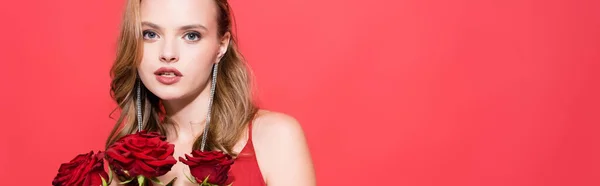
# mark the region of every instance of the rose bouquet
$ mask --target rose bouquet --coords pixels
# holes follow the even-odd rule
[[[120,184],[125,185],[137,185],[142,186],[154,183],[164,185],[156,178],[165,174],[170,171],[173,165],[177,162],[173,156],[174,152],[174,145],[165,141],[166,137],[154,132],[141,131],[134,134],[127,135],[119,139],[104,152],[81,154],[76,157],[68,163],[64,163],[60,167],[57,175],[52,182],[52,186],[107,186],[113,181],[112,172],[121,180]],[[108,173],[104,170],[105,160],[108,164]],[[166,186],[173,184],[174,179]]]
[[[52,182],[52,186],[108,186],[113,180],[112,173],[114,172],[122,185],[134,185],[143,186],[156,184],[163,185],[163,183],[156,178],[169,172],[173,166],[178,161],[173,157],[174,151],[174,145],[165,141],[166,137],[154,132],[141,131],[134,134],[127,135],[119,139],[104,152],[81,154],[77,156],[69,162],[61,165],[57,175]],[[233,179],[228,174],[231,166],[234,161],[231,156],[218,151],[205,151],[195,150],[189,155],[185,154],[185,158],[179,157],[180,161],[188,166],[193,178],[187,177],[191,182],[203,186],[220,186],[231,185]],[[108,164],[108,172],[104,170],[105,160]],[[166,185],[172,185],[177,178],[175,178]]]

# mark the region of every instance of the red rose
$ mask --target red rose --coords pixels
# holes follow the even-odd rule
[[[197,183],[201,183],[208,177],[207,183],[219,185],[226,185],[232,183],[228,174],[231,166],[234,162],[231,156],[228,155],[221,152],[213,151],[207,151],[203,152],[198,150],[192,151],[192,156],[186,155],[187,160],[182,157],[179,157],[179,160],[183,163],[189,166],[191,174],[195,178]]]
[[[149,132],[144,131],[134,134],[130,134],[123,137],[110,146],[106,151],[107,159],[110,164],[117,175],[130,179],[135,178],[141,175],[147,178],[155,178],[163,175],[170,171],[173,165],[177,162],[173,156],[174,150],[174,145],[165,141],[166,137],[156,132]]]
[[[68,163],[63,163],[60,167],[56,176],[52,182],[52,186],[98,186],[102,185],[102,178],[108,182],[108,175],[104,169],[104,153],[100,152],[96,154],[92,151],[86,154],[81,154],[77,156],[72,160]]]

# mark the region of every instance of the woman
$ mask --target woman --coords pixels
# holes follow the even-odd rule
[[[208,126],[206,144],[208,149],[221,151],[236,157],[230,172],[235,179],[233,185],[238,186],[252,185],[287,186],[305,186],[316,185],[311,159],[301,127],[295,119],[284,114],[257,109],[252,100],[250,86],[249,73],[236,47],[236,43],[231,31],[230,7],[226,0],[132,0],[127,3],[120,35],[116,61],[111,70],[112,79],[111,88],[112,93],[121,110],[121,114],[107,141],[107,148],[122,136],[136,132],[138,111],[142,119],[141,125],[144,130],[159,132],[167,137],[167,141],[175,145],[174,157],[182,157],[201,146],[204,129]],[[194,185],[184,178],[190,173],[185,164],[177,162],[167,174],[157,178],[165,184],[177,176],[174,186]],[[112,185],[118,185],[116,180]]]

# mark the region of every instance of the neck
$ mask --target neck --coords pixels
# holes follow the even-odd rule
[[[171,121],[175,126],[174,131],[177,135],[179,139],[185,140],[187,139],[194,140],[201,135],[204,129],[206,117],[208,112],[208,106],[210,94],[210,81],[205,88],[198,93],[180,99],[172,100],[163,100],[163,104],[170,123]]]

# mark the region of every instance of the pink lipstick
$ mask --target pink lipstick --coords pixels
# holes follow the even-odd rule
[[[160,68],[153,73],[155,74],[157,81],[158,81],[163,84],[168,85],[170,85],[176,83],[181,79],[182,75],[177,69],[168,67],[164,67]]]

